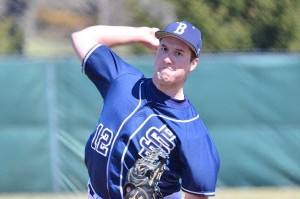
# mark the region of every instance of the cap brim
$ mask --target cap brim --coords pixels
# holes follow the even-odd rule
[[[155,35],[157,39],[161,39],[163,37],[170,35],[172,36],[172,34],[168,32],[162,31],[157,31],[156,33],[155,31]]]
[[[180,37],[175,34],[169,33],[171,32],[162,31],[158,31],[156,32],[155,33],[155,37],[160,40],[161,39],[164,37],[169,36],[174,37],[178,39],[179,39],[187,44],[192,50],[196,55],[198,58],[198,55],[195,48],[188,42],[184,39]]]

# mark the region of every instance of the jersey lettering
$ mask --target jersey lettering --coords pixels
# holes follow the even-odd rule
[[[100,124],[97,128],[96,132],[91,144],[92,149],[93,149],[99,153],[100,154],[106,157],[113,138],[113,133],[110,129],[106,128],[103,128],[103,124]]]
[[[185,30],[187,27],[187,25],[183,23],[179,23],[179,24],[177,28],[174,32],[174,33],[179,34],[183,34]]]
[[[171,130],[166,127],[166,125],[164,125],[159,129],[155,127],[150,128],[146,133],[147,134],[140,139],[140,144],[142,147],[141,151],[139,153],[140,156],[144,157],[148,155],[149,151],[153,150],[158,147],[161,148],[168,154],[175,148],[175,143],[174,141],[176,137],[172,132]]]

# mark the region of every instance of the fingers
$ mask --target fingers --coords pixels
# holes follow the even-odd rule
[[[159,28],[153,27],[152,26],[152,30],[154,33],[160,30]]]

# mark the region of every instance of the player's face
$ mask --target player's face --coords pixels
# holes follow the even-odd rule
[[[168,36],[163,38],[162,39],[159,48],[157,52],[155,63],[154,75],[153,79],[161,84],[173,86],[178,87],[182,87],[188,75],[196,66],[198,62],[198,57],[191,62],[191,54],[193,53],[189,46],[184,42],[174,37]]]

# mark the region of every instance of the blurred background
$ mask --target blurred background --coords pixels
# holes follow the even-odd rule
[[[0,13],[1,20],[0,31],[1,55],[16,54],[30,56],[67,56],[73,53],[69,41],[70,33],[85,27],[97,24],[143,26],[153,26],[161,28],[171,21],[180,20],[187,20],[199,27],[203,34],[203,52],[267,52],[300,52],[300,35],[299,20],[300,16],[299,7],[300,2],[296,0],[283,0],[279,1],[267,0],[263,2],[256,0],[234,0],[230,1],[222,0],[192,0],[188,1],[170,0],[146,0],[142,1],[134,0],[117,0],[113,1],[103,0],[78,0],[74,1],[60,0],[1,0]],[[134,53],[145,53],[135,49]]]
[[[300,88],[300,1],[296,0],[191,0],[187,1],[177,0],[78,0],[74,1],[60,0],[0,0],[0,184],[0,198],[27,197],[41,198],[45,194],[53,194],[78,196],[85,199],[86,185],[88,179],[83,157],[85,142],[95,127],[102,105],[102,100],[93,85],[81,71],[81,65],[72,49],[70,38],[70,34],[88,26],[100,24],[111,25],[146,26],[162,28],[169,22],[187,20],[202,30],[203,49],[197,70],[191,74],[185,89],[187,94],[196,107],[212,136],[220,153],[221,165],[216,198],[247,198],[254,194],[253,198],[290,198],[300,193]],[[154,55],[142,46],[136,45],[117,47],[115,51],[150,77],[152,73]]]

